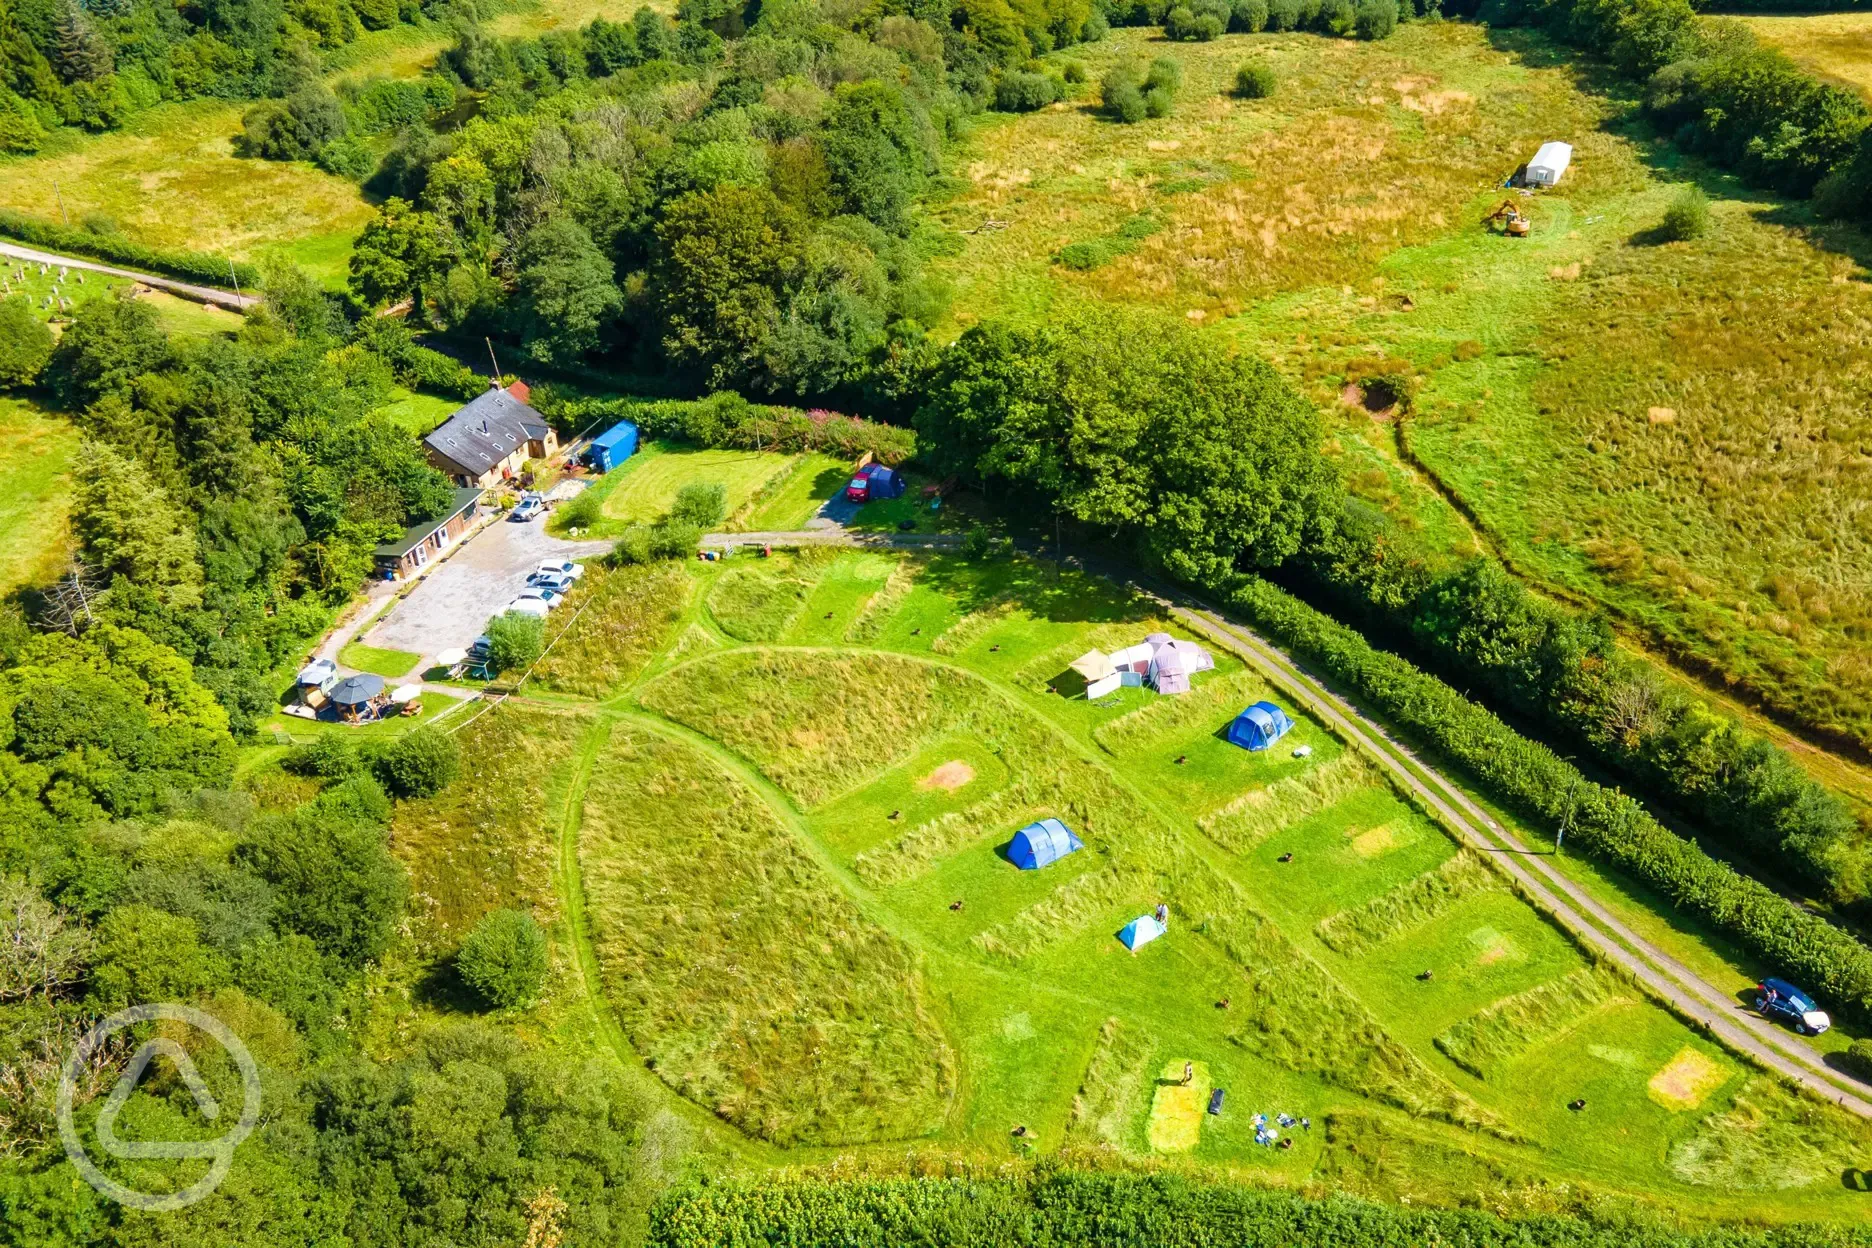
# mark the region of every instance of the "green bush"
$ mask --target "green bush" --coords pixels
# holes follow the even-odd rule
[[[603,501],[591,489],[587,489],[559,506],[555,515],[554,530],[588,529],[599,523],[603,516]]]
[[[1206,42],[1217,38],[1226,29],[1226,19],[1217,16],[1211,12],[1196,13],[1190,8],[1180,6],[1171,10],[1166,16],[1164,27],[1165,35],[1172,40]]]
[[[1067,60],[1063,69],[1063,80],[1068,84],[1076,85],[1085,83],[1087,79],[1087,72],[1083,63],[1076,60]]]
[[[1324,0],[1316,20],[1319,29],[1338,37],[1350,36],[1355,32],[1357,24],[1357,9],[1352,0]]]
[[[1267,29],[1276,32],[1288,32],[1299,29],[1302,9],[1302,0],[1268,0],[1268,16]]]
[[[548,945],[544,930],[530,914],[512,908],[491,912],[479,921],[464,942],[455,962],[459,974],[488,1004],[496,1008],[511,1008],[530,1004],[539,998],[548,970]]]
[[[1235,93],[1239,98],[1250,99],[1267,98],[1273,94],[1277,85],[1276,76],[1271,66],[1258,62],[1244,65],[1238,68],[1235,79]]]
[[[508,612],[490,619],[484,631],[489,640],[488,666],[496,673],[524,671],[539,659],[545,645],[545,623],[543,619],[517,612]]]
[[[1360,0],[1356,10],[1354,29],[1358,39],[1372,41],[1386,39],[1395,31],[1398,18],[1397,0]]]
[[[1010,71],[1002,76],[995,89],[995,109],[1006,112],[1021,113],[1036,111],[1056,101],[1062,94],[1057,80],[1045,74],[1022,71]]]
[[[318,736],[310,743],[294,750],[283,763],[287,769],[298,774],[331,780],[343,779],[356,774],[362,768],[362,760],[353,741],[347,736],[337,732],[327,732]]]
[[[460,774],[461,748],[452,736],[429,728],[420,728],[404,734],[385,747],[376,759],[376,769],[387,790],[396,796],[408,798],[432,796],[447,787]]]
[[[1270,17],[1269,0],[1233,0],[1230,17],[1230,30],[1246,33],[1259,33],[1266,29]]]
[[[51,329],[37,317],[28,298],[22,294],[0,300],[0,386],[25,387],[36,383],[50,358],[55,344]]]
[[[699,529],[705,530],[721,523],[727,515],[725,486],[719,483],[692,482],[681,487],[674,500],[669,515],[669,520],[694,525]]]
[[[1711,219],[1707,197],[1699,187],[1692,185],[1683,188],[1667,209],[1658,228],[1659,236],[1668,241],[1687,241],[1703,237],[1710,229]]]
[[[1058,262],[1068,268],[1078,271],[1089,271],[1109,262],[1122,252],[1105,239],[1096,239],[1071,243],[1062,248],[1057,256]]]
[[[1872,1081],[1872,1038],[1859,1038],[1853,1040],[1842,1056],[1842,1060],[1851,1073],[1864,1080]]]
[[[1110,119],[1129,124],[1141,121],[1147,116],[1145,101],[1135,72],[1127,67],[1117,67],[1107,73],[1100,83],[1101,102],[1104,113]]]

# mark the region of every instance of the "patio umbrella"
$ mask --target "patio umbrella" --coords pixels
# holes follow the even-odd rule
[[[420,695],[422,691],[422,686],[418,684],[410,684],[399,687],[391,692],[390,698],[393,703],[400,705],[408,702]]]
[[[355,706],[367,703],[383,692],[385,682],[381,677],[370,674],[358,674],[344,678],[333,687],[330,696],[333,703],[340,706]]]
[[[460,648],[451,648],[438,653],[435,658],[436,665],[444,667],[450,667],[467,659],[467,650]]]

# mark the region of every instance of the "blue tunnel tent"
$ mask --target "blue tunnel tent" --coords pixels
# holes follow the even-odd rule
[[[1251,751],[1266,750],[1293,728],[1293,721],[1281,708],[1270,702],[1262,701],[1247,708],[1232,722],[1228,731],[1228,741]]]
[[[637,425],[623,420],[595,438],[587,451],[586,458],[591,467],[599,473],[607,472],[629,458],[638,449],[639,431]]]
[[[1008,857],[1019,869],[1028,870],[1041,868],[1082,847],[1082,841],[1058,818],[1049,817],[1029,825],[1016,833],[1008,849]]]
[[[892,499],[902,496],[906,490],[906,483],[900,473],[880,463],[873,463],[863,470],[869,481],[868,499],[877,500]]]

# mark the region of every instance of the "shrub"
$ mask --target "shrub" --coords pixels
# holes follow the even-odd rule
[[[1267,29],[1276,32],[1288,32],[1299,28],[1302,0],[1267,0],[1269,12]]]
[[[1147,114],[1143,93],[1133,70],[1127,67],[1117,67],[1107,73],[1101,82],[1101,103],[1105,115],[1113,120],[1131,124],[1143,120]]]
[[[386,788],[394,795],[407,798],[432,796],[447,787],[460,772],[461,748],[452,736],[429,728],[420,728],[402,735],[386,747],[376,760],[376,769]]]
[[[339,733],[323,733],[312,742],[293,751],[284,762],[285,768],[297,774],[332,780],[344,779],[357,773],[363,764],[358,751],[351,738]]]
[[[1660,236],[1667,241],[1686,241],[1702,237],[1709,232],[1710,215],[1707,197],[1699,187],[1693,185],[1684,187],[1666,210],[1658,230]]]
[[[464,942],[456,961],[458,973],[487,1003],[496,1008],[510,1008],[529,1004],[538,999],[548,970],[548,946],[544,930],[530,914],[512,908],[491,912],[479,921]]]
[[[663,523],[652,527],[650,544],[653,557],[661,559],[678,559],[689,558],[695,554],[702,535],[701,527],[690,521],[672,517]]]
[[[1046,74],[1021,71],[1010,71],[1002,76],[995,89],[995,108],[1003,112],[1022,113],[1036,111],[1056,101],[1061,95],[1058,81]]]
[[[1339,37],[1351,36],[1355,31],[1357,24],[1357,9],[1351,0],[1326,0],[1320,7],[1316,22],[1318,29]]]
[[[597,524],[602,518],[603,512],[602,501],[592,490],[587,489],[559,506],[554,518],[556,530],[587,529]]]
[[[50,328],[35,315],[30,300],[21,294],[0,301],[0,385],[23,388],[36,382],[52,354],[54,341]]]
[[[1088,271],[1104,265],[1121,253],[1109,240],[1096,239],[1069,244],[1061,249],[1057,257],[1059,264],[1076,271]]]
[[[1087,73],[1083,63],[1076,60],[1070,60],[1065,63],[1063,70],[1063,79],[1065,83],[1075,85],[1082,84],[1087,81]]]
[[[1270,15],[1268,0],[1233,0],[1230,16],[1230,30],[1247,33],[1260,33],[1267,27]]]
[[[1171,39],[1203,42],[1210,41],[1219,36],[1225,28],[1225,20],[1210,12],[1197,13],[1189,8],[1179,6],[1167,13],[1164,28],[1166,36]]]
[[[491,618],[484,631],[490,642],[488,665],[495,673],[525,670],[538,660],[544,649],[545,623],[543,619],[516,612],[508,612]]]
[[[1872,1081],[1872,1038],[1860,1038],[1852,1041],[1842,1058],[1848,1069],[1861,1079]]]
[[[1394,32],[1398,18],[1397,0],[1361,0],[1356,10],[1354,28],[1357,37],[1362,40],[1380,40],[1388,38]]]
[[[670,521],[692,524],[701,529],[708,529],[722,522],[726,515],[726,487],[719,483],[694,482],[681,487],[674,500],[669,516]]]
[[[1146,90],[1143,97],[1147,116],[1154,118],[1161,118],[1167,116],[1172,112],[1174,104],[1174,93],[1168,88],[1159,87]]]
[[[1249,63],[1238,68],[1235,80],[1235,93],[1239,98],[1250,99],[1267,98],[1273,94],[1277,84],[1275,73],[1270,66],[1262,63]]]
[[[1180,66],[1176,60],[1166,57],[1159,57],[1152,61],[1143,82],[1144,90],[1164,89],[1173,92],[1180,88],[1182,77]]]

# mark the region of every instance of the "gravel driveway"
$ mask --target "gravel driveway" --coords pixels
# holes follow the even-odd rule
[[[609,549],[609,542],[575,541],[548,536],[544,517],[528,523],[495,520],[470,538],[360,640],[370,646],[420,653],[426,660],[446,649],[467,647],[493,616],[522,591],[527,576],[541,561],[556,557],[583,560],[599,557]]]

